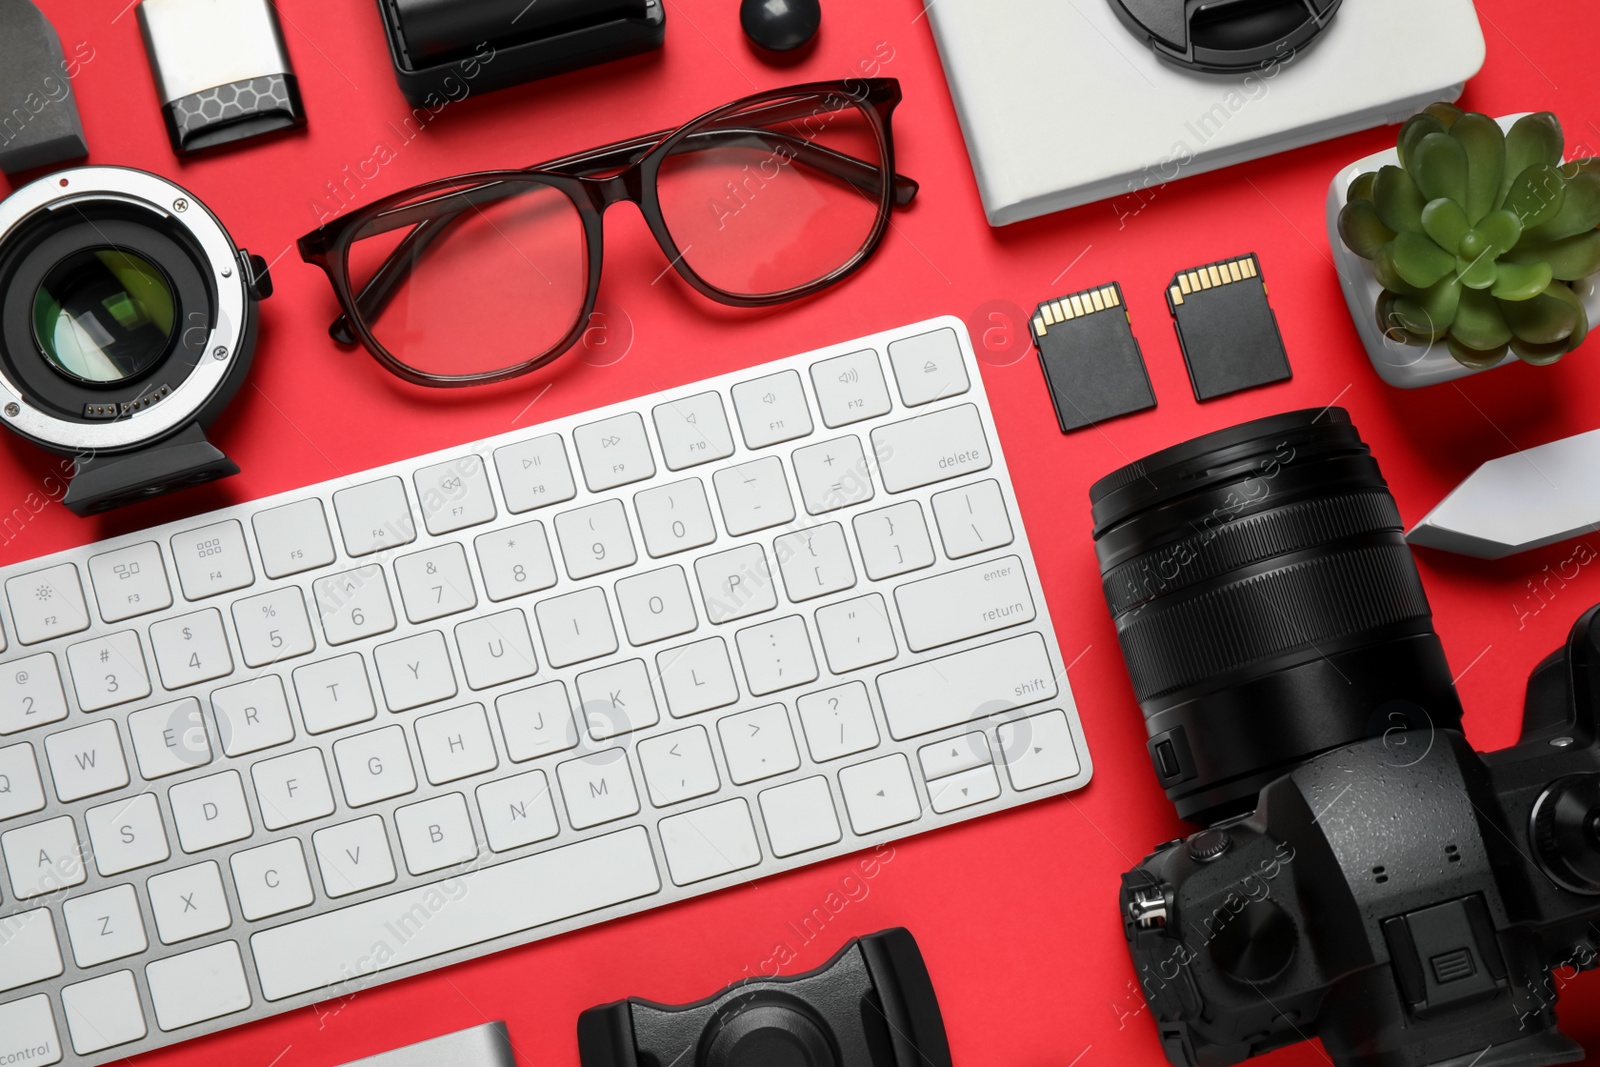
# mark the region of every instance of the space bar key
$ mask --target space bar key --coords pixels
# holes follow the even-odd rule
[[[277,1000],[336,984],[356,982],[379,972],[657,893],[661,885],[646,829],[635,827],[386,896],[255,934],[250,941],[265,998]]]

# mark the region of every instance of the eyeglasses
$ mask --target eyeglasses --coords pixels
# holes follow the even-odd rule
[[[653,133],[525,169],[476,172],[420,185],[362,208],[299,239],[301,258],[325,270],[343,312],[329,332],[341,344],[361,343],[391,372],[418,385],[455,387],[503,381],[549,364],[581,338],[594,311],[601,273],[603,212],[620,201],[636,203],[671,266],[697,291],[725,305],[759,307],[800,299],[840,282],[860,268],[881,243],[893,208],[911,203],[918,183],[895,173],[890,118],[902,95],[894,78],[809,83],[753,95],[704,114],[676,130]]]

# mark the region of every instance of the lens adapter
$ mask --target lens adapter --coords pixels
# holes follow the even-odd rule
[[[183,188],[152,174],[120,167],[87,167],[64,171],[33,182],[0,203],[0,423],[46,450],[71,458],[72,478],[62,502],[84,516],[238,472],[238,468],[207,440],[203,430],[235,394],[249,368],[255,344],[258,300],[271,294],[265,262],[238,249],[215,216]]]
[[[1342,408],[1288,413],[1243,424],[1159,452],[1103,478],[1090,489],[1104,592],[1150,736],[1149,751],[1165,790],[1183,817],[1206,823],[1251,810],[1264,784],[1320,753],[1371,736],[1395,736],[1397,761],[1423,755],[1402,750],[1418,743],[1412,730],[1460,729],[1461,708],[1395,503],[1375,461]]]

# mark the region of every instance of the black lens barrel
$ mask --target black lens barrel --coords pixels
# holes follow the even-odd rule
[[[1343,409],[1297,411],[1246,423],[1161,451],[1104,478],[1090,489],[1103,588],[1151,739],[1150,754],[1168,795],[1184,818],[1211,821],[1251,810],[1261,787],[1299,763],[1336,746],[1409,728],[1459,728],[1461,710],[1397,509],[1375,461]]]

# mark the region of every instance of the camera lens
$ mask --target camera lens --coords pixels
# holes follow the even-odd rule
[[[40,350],[57,370],[75,380],[92,383],[115,383],[138,377],[158,363],[167,352],[176,331],[176,298],[172,284],[158,266],[136,253],[110,246],[75,251],[47,271],[34,296],[33,311],[34,335]]]
[[[1207,823],[1252,810],[1263,785],[1317,754],[1369,737],[1394,738],[1395,759],[1410,763],[1426,749],[1432,729],[1460,729],[1461,708],[1396,506],[1372,456],[1342,408],[1294,412],[1254,421],[1166,449],[1107,476],[1090,489],[1103,589],[1151,740],[1148,748],[1163,786],[1183,817]]]

